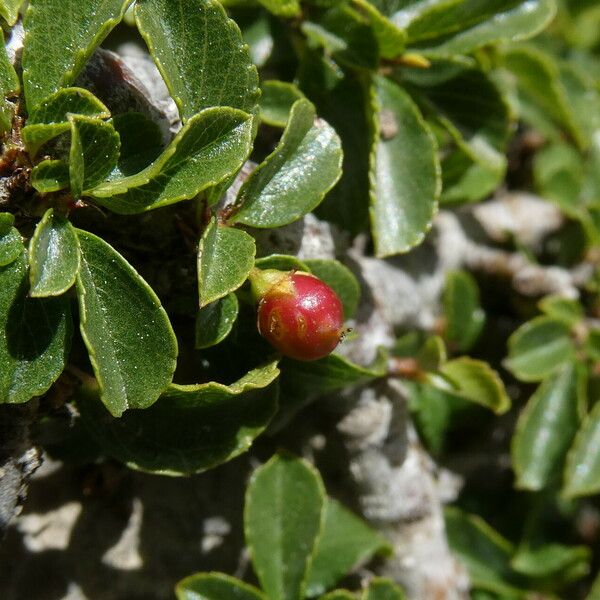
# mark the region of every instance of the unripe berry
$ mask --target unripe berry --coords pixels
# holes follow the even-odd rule
[[[336,293],[327,285],[315,276],[301,272],[282,272],[273,270],[257,271],[251,276],[254,292],[259,300],[258,309],[258,327],[260,334],[284,355],[298,360],[309,361],[325,357],[333,351],[342,337],[344,316],[342,303]]]

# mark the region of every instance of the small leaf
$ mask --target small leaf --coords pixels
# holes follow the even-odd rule
[[[472,587],[498,593],[503,598],[521,598],[520,590],[518,586],[522,583],[520,578],[513,572],[510,566],[510,559],[514,552],[514,548],[507,540],[502,537],[478,516],[465,513],[456,508],[446,508],[445,513],[446,530],[451,551],[467,566]]]
[[[405,252],[422,241],[431,224],[432,219],[437,209],[437,202],[440,191],[440,169],[437,157],[435,140],[416,107],[408,96],[398,85],[379,76],[376,80],[377,102],[379,106],[379,130],[371,160],[372,179],[371,202],[371,221],[377,257],[383,257]]]
[[[415,358],[421,370],[426,371],[439,371],[447,361],[447,351],[443,340],[438,336],[433,335],[427,337],[422,345],[415,354]]]
[[[254,113],[259,96],[257,68],[251,62],[247,46],[243,43],[240,31],[235,22],[228,18],[222,5],[215,0],[138,0],[135,9],[136,21],[141,32],[178,108],[184,122],[208,107],[227,106]]]
[[[511,562],[512,567],[517,571],[527,576],[537,578],[548,577],[559,578],[560,582],[570,582],[581,578],[589,573],[591,550],[585,546],[568,546],[553,543],[532,547],[528,544],[519,548]]]
[[[568,454],[564,476],[564,485],[563,492],[566,497],[573,498],[595,494],[600,491],[600,402],[597,402],[584,420],[580,429]]]
[[[250,151],[252,127],[251,117],[245,113],[231,108],[210,108],[190,119],[163,153],[150,165],[142,171],[134,175],[102,184],[88,192],[98,203],[118,213],[132,214],[150,210],[195,197],[199,192],[224,180],[236,172],[243,163]]]
[[[10,27],[14,26],[18,19],[19,15],[19,11],[25,0],[0,0],[0,14],[7,22]]]
[[[589,594],[586,598],[586,600],[600,600],[600,572],[599,572],[595,579]]]
[[[29,264],[30,296],[37,297],[57,296],[63,294],[74,284],[80,264],[80,254],[77,236],[74,229],[68,220],[54,213],[53,209],[49,209],[38,224],[30,241],[29,254]]]
[[[548,25],[555,15],[556,7],[554,0],[530,0],[522,2],[506,2],[498,3],[502,8],[496,9],[492,8],[489,13],[477,14],[476,2],[454,3],[457,7],[450,5],[449,12],[455,11],[458,15],[436,16],[448,23],[453,21],[457,23],[456,31],[432,41],[428,39],[418,45],[419,52],[428,57],[439,56],[451,56],[459,54],[467,54],[485,45],[528,39],[536,35]],[[414,37],[418,26],[420,36],[425,37],[425,28],[417,23],[408,28],[410,38]],[[431,37],[435,37],[436,28],[439,32],[439,22],[431,20],[432,33]],[[486,3],[478,3],[485,8]]]
[[[307,100],[301,99],[293,105],[289,122],[276,149],[250,175],[241,188],[236,202],[240,208],[231,220],[243,224],[261,228],[278,227],[293,222],[312,210],[322,201],[326,193],[333,187],[340,177],[342,160],[341,142],[333,129],[325,122],[315,118],[315,107]]]
[[[199,310],[196,320],[196,338],[195,347],[198,349],[204,349],[218,344],[226,338],[230,333],[237,318],[239,310],[239,304],[235,294],[228,294],[228,295],[207,305]]]
[[[24,18],[25,38],[22,61],[23,69],[24,92],[28,110],[32,112],[48,96],[60,88],[72,84],[80,71],[94,50],[122,18],[131,0],[106,0],[99,4],[96,0],[62,0],[58,2],[50,0],[31,0]]]
[[[288,122],[293,104],[298,100],[304,98],[302,92],[293,84],[281,81],[273,80],[267,80],[262,83],[261,88],[262,92],[259,103],[261,121],[269,125],[284,128]]]
[[[336,501],[329,498],[326,503],[324,524],[309,571],[305,593],[307,597],[315,596],[323,593],[332,587],[351,570],[366,562],[376,553],[384,551],[388,554],[391,550],[391,546],[382,536],[370,528],[359,518]]]
[[[271,13],[280,17],[292,17],[296,16],[301,12],[299,0],[260,0],[260,4],[266,8]]]
[[[13,227],[14,219],[13,214],[1,212],[0,215],[0,267],[8,265],[20,257],[23,251],[23,245],[21,236],[17,229]]]
[[[84,191],[97,185],[106,179],[116,165],[119,156],[120,142],[119,134],[115,130],[111,123],[79,115],[73,115],[68,118],[71,126],[71,145],[69,159],[69,167],[71,190],[74,198],[79,198]]]
[[[567,364],[543,382],[530,399],[525,409],[521,414],[511,444],[512,461],[516,476],[516,486],[521,489],[540,490],[548,486],[560,471],[567,451],[573,440],[586,407],[586,382],[585,371],[574,364]]]
[[[444,313],[446,319],[445,338],[460,351],[467,351],[473,346],[480,334],[485,322],[485,316],[480,304],[479,290],[476,282],[470,274],[464,271],[451,271],[447,273],[443,297]]]
[[[244,523],[246,540],[257,576],[270,600],[300,600],[303,596],[306,576],[324,518],[325,491],[319,473],[305,461],[285,454],[279,454],[254,472],[247,489],[244,516]]]
[[[171,385],[149,409],[127,411],[120,419],[112,418],[98,401],[98,389],[94,384],[83,387],[78,396],[78,405],[86,428],[107,454],[135,469],[171,476],[189,475],[207,470],[230,460],[248,450],[255,438],[262,433],[277,409],[277,387],[274,383],[279,373],[277,363],[273,362],[249,372],[240,380],[228,386],[213,382],[196,385]]]
[[[520,380],[528,382],[540,381],[545,377],[553,372],[561,365],[574,359],[574,347],[570,335],[569,327],[562,321],[546,316],[541,316],[533,319],[524,324],[512,334],[508,341],[508,357],[504,362],[505,366]]]
[[[263,593],[258,589],[243,582],[231,576],[215,572],[210,573],[201,573],[189,576],[177,583],[175,591],[177,600],[267,600]]]
[[[360,286],[356,278],[351,271],[340,262],[335,260],[315,259],[305,259],[304,262],[313,274],[322,280],[334,290],[341,299],[343,306],[345,319],[352,319],[358,307],[360,296]]]
[[[510,408],[511,403],[505,389],[504,384],[496,371],[491,368],[486,362],[466,357],[461,357],[447,362],[441,366],[440,372],[451,381],[454,387],[446,390],[490,409],[497,414],[502,414]]]
[[[244,231],[218,224],[214,218],[204,232],[199,244],[198,259],[198,273],[199,299],[201,308],[223,297],[239,288],[246,280],[254,265],[255,247],[254,239]]]
[[[65,298],[40,299],[28,297],[27,270],[26,254],[21,243],[21,253],[19,258],[4,266],[0,266],[0,403],[24,403],[34,397],[43,395],[60,375],[67,363],[72,335],[72,325],[69,301]]]
[[[33,168],[31,174],[31,184],[39,193],[48,193],[58,191],[67,188],[70,184],[70,176],[68,163],[62,160],[44,160]]]
[[[583,319],[585,315],[583,308],[578,301],[558,296],[547,296],[539,302],[539,307],[545,314],[554,319],[561,320],[567,325],[571,327],[575,325]]]
[[[357,596],[350,591],[344,590],[338,589],[340,590],[335,590],[325,595],[320,597],[319,600],[357,600]]]
[[[275,269],[285,271],[299,270],[300,271],[311,272],[307,265],[301,260],[294,256],[281,254],[275,254],[256,259],[255,266],[263,270],[270,269]]]
[[[69,115],[80,115],[99,119],[110,118],[110,113],[107,107],[87,89],[75,88],[61,89],[44,99],[36,110],[31,111],[25,126],[22,131],[23,139],[30,153],[34,155],[43,144],[61,134],[69,131],[71,127],[69,120]]]
[[[406,596],[399,586],[390,580],[381,578],[375,578],[370,581],[369,586],[363,593],[362,600],[406,600]]]
[[[153,291],[132,267],[109,245],[97,236],[81,230],[77,230],[81,253],[81,265],[77,277],[77,292],[80,310],[80,327],[100,389],[100,397],[113,416],[120,416],[127,408],[144,408],[153,404],[171,381],[176,364],[177,342],[167,315]]]
[[[7,96],[16,95],[20,89],[20,80],[7,54],[6,49],[4,44],[0,44],[0,132],[7,132],[11,130],[12,126],[13,117],[15,109],[15,105],[6,100]]]
[[[389,17],[389,12],[383,9],[394,6],[394,3],[377,3],[366,0],[353,0],[354,7],[367,18],[374,32],[377,39],[381,56],[388,59],[393,59],[399,56],[405,50],[406,33],[403,29],[396,26]]]

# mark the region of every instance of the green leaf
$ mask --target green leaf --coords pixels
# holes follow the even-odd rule
[[[150,165],[142,171],[134,175],[102,184],[88,192],[98,203],[118,213],[132,214],[157,208],[195,197],[201,191],[226,179],[238,170],[248,155],[251,145],[252,121],[248,114],[229,108],[210,108],[191,118],[163,153]]]
[[[568,546],[552,543],[532,547],[528,543],[518,549],[511,562],[513,569],[527,576],[538,578],[559,577],[561,582],[570,582],[581,578],[589,573],[591,549],[585,546]]]
[[[241,380],[228,386],[213,382],[196,385],[170,385],[157,402],[147,409],[127,411],[120,419],[111,418],[98,401],[98,391],[94,385],[84,386],[78,397],[78,404],[84,423],[94,438],[107,454],[125,463],[131,468],[170,476],[187,475],[204,471],[230,460],[248,450],[255,438],[262,433],[277,409],[277,387],[274,383],[279,373],[276,361],[247,373]]]
[[[349,591],[339,589],[341,590],[335,590],[325,595],[320,597],[319,600],[357,600],[356,595]]]
[[[390,16],[385,9],[385,3],[370,2],[369,0],[353,0],[352,3],[360,13],[362,13],[369,21],[377,39],[381,56],[388,59],[393,59],[399,56],[405,50],[406,33],[403,29],[396,26],[388,17]],[[388,5],[393,7],[393,2]]]
[[[175,591],[177,600],[267,600],[263,593],[256,588],[228,575],[215,572],[210,573],[201,573],[189,576],[177,583]]]
[[[306,576],[322,525],[324,516],[325,492],[319,473],[306,461],[284,454],[279,454],[254,472],[247,489],[244,516],[244,523],[246,540],[257,576],[270,600],[299,600],[303,598]]]
[[[373,29],[366,18],[359,12],[349,6],[340,4],[332,7],[314,21],[307,20],[302,23],[301,29],[311,45],[324,48],[327,54],[331,55],[336,62],[354,67],[369,69],[375,69],[379,61],[379,52],[378,43]]]
[[[43,144],[63,133],[70,131],[71,127],[69,120],[69,115],[80,115],[99,119],[110,118],[110,113],[107,107],[88,90],[74,87],[70,88],[60,89],[43,100],[35,110],[31,111],[25,126],[22,130],[22,137],[30,153],[34,155]]]
[[[284,128],[288,122],[293,104],[298,100],[304,98],[303,94],[294,84],[275,80],[267,80],[262,83],[261,88],[262,92],[259,103],[260,111],[260,121],[269,125]]]
[[[70,183],[69,164],[63,160],[44,160],[33,168],[31,174],[31,184],[39,193],[48,193],[58,191],[69,187]]]
[[[38,224],[31,239],[29,249],[29,263],[30,297],[43,297],[60,295],[67,291],[75,282],[76,276],[80,266],[80,252],[76,232],[68,220],[55,213],[53,209],[48,209],[42,219]]]
[[[560,320],[545,316],[541,316],[533,319],[524,324],[511,335],[508,341],[508,357],[504,362],[505,367],[516,377],[522,381],[531,382],[541,381],[545,377],[553,372],[561,365],[574,359],[575,355],[573,343],[571,339],[569,326]]]
[[[270,12],[280,17],[293,17],[298,15],[301,11],[299,0],[259,0],[262,5]]]
[[[356,278],[351,271],[340,262],[335,260],[315,259],[305,259],[304,262],[313,274],[322,280],[334,290],[341,299],[343,306],[345,319],[349,319],[353,317],[358,307],[360,296],[360,286]]]
[[[571,498],[595,494],[600,491],[600,402],[597,402],[583,421],[582,425],[567,456],[564,478],[563,492],[566,497]]]
[[[311,272],[308,266],[301,260],[294,256],[281,254],[273,254],[268,256],[256,259],[255,264],[256,267],[263,270],[270,269],[275,269],[285,271],[299,270],[300,271]]]
[[[377,137],[371,159],[371,165],[373,186],[371,192],[371,221],[377,257],[383,257],[405,252],[421,242],[431,225],[432,219],[437,209],[441,178],[435,140],[410,97],[396,84],[382,77],[376,77],[376,92],[379,109],[379,123]]]
[[[163,135],[158,124],[151,120],[144,114],[136,112],[128,112],[114,117],[112,123],[119,136],[121,144],[118,164],[109,179],[113,180],[133,175],[149,166],[161,153],[164,148]]]
[[[583,319],[585,315],[582,305],[578,301],[558,296],[547,296],[538,303],[539,308],[548,316],[554,319],[561,320],[567,325],[571,327],[575,325]]]
[[[153,404],[171,381],[176,366],[177,342],[168,318],[157,297],[148,285],[122,256],[103,240],[88,232],[77,230],[81,253],[81,265],[76,280],[80,314],[80,328],[99,385],[100,397],[112,415],[119,416],[128,408],[144,408]]]
[[[537,491],[543,489],[552,483],[561,470],[565,455],[577,431],[581,419],[586,409],[586,377],[585,370],[573,364],[567,364],[544,381],[530,399],[526,407],[520,416],[512,441],[511,450],[513,467],[516,474],[516,484],[518,488]]]
[[[362,600],[406,600],[406,597],[400,587],[391,580],[380,578],[375,578],[370,581],[369,586],[363,593]]]
[[[243,43],[240,31],[235,22],[228,18],[222,5],[215,0],[138,0],[135,9],[136,21],[141,32],[178,108],[184,122],[208,107],[227,106],[239,109],[249,113],[255,112],[259,96],[257,71],[250,58],[247,46]]]
[[[447,341],[460,351],[467,351],[473,346],[480,334],[485,322],[485,314],[482,309],[480,303],[479,289],[475,280],[467,271],[451,271],[447,273],[443,297],[443,302],[446,325],[444,334]]]
[[[454,388],[445,390],[490,409],[497,414],[502,414],[510,408],[511,403],[505,389],[504,384],[496,371],[491,368],[486,362],[466,357],[461,357],[447,362],[441,366],[440,372],[449,379]]]
[[[362,564],[366,563],[375,553],[382,552],[388,553],[392,550],[390,544],[386,540],[338,502],[329,498],[326,503],[324,524],[309,571],[305,593],[309,597],[321,594],[332,587],[351,570]]]
[[[11,130],[15,105],[6,100],[6,96],[14,95],[18,93],[20,89],[20,80],[11,62],[8,57],[4,44],[0,44],[0,132],[6,132]]]
[[[19,11],[25,0],[0,0],[0,14],[7,22],[10,27],[14,26],[18,19],[19,15]]]
[[[239,304],[236,295],[230,293],[227,296],[209,304],[199,310],[196,320],[196,336],[195,347],[198,349],[204,349],[218,344],[226,338],[230,333],[237,318],[239,310]]]
[[[219,224],[214,218],[204,232],[200,241],[198,255],[198,272],[199,300],[201,308],[223,297],[239,288],[246,280],[254,265],[254,258],[256,249],[254,239],[244,231]]]
[[[447,362],[447,354],[445,345],[443,339],[438,336],[433,335],[427,337],[424,342],[415,354],[415,358],[421,370],[426,371],[438,371]]]
[[[122,18],[131,0],[105,0],[100,4],[95,0],[31,0],[24,18],[25,38],[22,61],[25,99],[30,113],[37,108],[45,98],[62,87],[71,85],[94,50]]]
[[[6,266],[16,260],[20,256],[23,251],[23,245],[21,236],[17,229],[13,227],[14,217],[11,213],[0,213],[0,267]]]
[[[96,119],[78,115],[73,115],[68,118],[71,126],[71,143],[69,159],[69,168],[71,191],[74,198],[79,198],[85,190],[92,188],[105,180],[117,164],[120,146],[120,139],[112,124]]]
[[[0,266],[0,403],[24,403],[34,397],[43,395],[60,375],[67,363],[72,335],[72,325],[69,301],[65,298],[40,299],[28,297],[27,270],[26,254],[22,245],[19,258],[4,266]]]
[[[520,580],[511,570],[510,560],[515,548],[507,540],[502,537],[478,516],[465,513],[456,508],[446,508],[445,513],[446,531],[451,550],[467,567],[472,586],[501,594],[503,598],[513,600],[515,594],[521,598],[518,587]]]
[[[600,572],[597,574],[589,594],[586,598],[586,600],[600,600]]]
[[[560,74],[557,64],[551,57],[540,50],[531,46],[511,47],[503,54],[503,63],[517,79],[519,92],[519,97],[526,102],[537,106],[556,124],[563,127],[569,132],[580,147],[586,147],[586,135],[576,120],[565,89],[560,79]]]
[[[277,147],[252,173],[241,187],[236,202],[240,208],[230,220],[243,224],[262,228],[277,227],[293,222],[312,210],[322,201],[326,193],[335,185],[341,174],[342,157],[341,142],[334,130],[324,120],[316,119],[314,106],[307,100],[302,99],[294,103],[288,124]]]
[[[498,10],[487,11],[485,2],[471,1],[456,3],[448,9],[450,14],[441,16],[445,25],[449,28],[451,23],[456,24],[457,31],[441,36],[436,40],[425,39],[418,47],[420,53],[428,57],[449,56],[460,54],[467,54],[485,45],[522,40],[535,36],[549,24],[556,12],[556,4],[554,0],[531,0],[519,2],[508,2],[486,3],[491,7],[497,4]],[[430,32],[418,21],[408,28],[409,38],[413,40],[415,36],[423,38],[434,37],[441,30],[438,16],[438,22],[432,20]],[[481,6],[485,12],[477,13],[477,5]]]

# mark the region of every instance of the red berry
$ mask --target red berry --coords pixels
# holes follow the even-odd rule
[[[315,276],[302,272],[282,273],[280,279],[266,290],[260,299],[258,309],[258,328],[261,335],[283,354],[294,359],[306,361],[315,360],[326,356],[332,352],[340,341],[343,329],[343,306],[337,294],[327,285]]]

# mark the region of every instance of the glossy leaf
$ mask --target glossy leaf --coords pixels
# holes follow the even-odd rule
[[[250,58],[247,46],[243,43],[240,31],[235,22],[228,18],[222,5],[215,0],[139,0],[136,4],[135,13],[136,21],[141,32],[178,108],[184,122],[208,107],[227,106],[239,109],[249,113],[254,112],[259,96],[257,71]]]
[[[19,11],[25,0],[0,0],[0,14],[7,22],[10,27],[14,26],[17,20],[19,15]]]
[[[84,386],[78,398],[78,405],[85,424],[90,433],[107,454],[136,469],[164,475],[189,475],[207,470],[225,462],[248,450],[255,438],[262,433],[277,409],[277,386],[274,382],[280,372],[274,362],[250,372],[238,381],[228,386],[213,382],[196,385],[171,385],[149,409],[127,411],[120,419],[112,418],[98,401],[98,389],[93,385]]]
[[[87,90],[75,87],[71,88],[60,89],[43,100],[37,108],[31,112],[22,133],[23,139],[30,153],[35,154],[41,145],[63,133],[69,132],[71,126],[69,120],[69,115],[80,115],[92,118],[102,119],[110,117],[110,113],[107,107],[97,98]]]
[[[444,313],[446,321],[446,326],[444,334],[445,338],[460,351],[467,351],[473,346],[480,334],[485,322],[485,315],[480,304],[479,290],[476,282],[470,274],[464,271],[452,271],[447,274],[443,297]]]
[[[0,48],[0,132],[7,132],[12,128],[12,124],[15,107],[16,106],[5,99],[9,96],[14,95],[20,90],[20,80],[8,56],[4,43]]]
[[[74,198],[79,198],[84,191],[101,183],[107,178],[117,164],[120,146],[120,139],[112,124],[96,119],[78,115],[69,116],[71,128],[71,145],[69,157],[69,168],[71,192]]]
[[[292,17],[297,16],[300,12],[300,4],[298,0],[260,0],[260,3],[270,12],[280,17]]]
[[[147,407],[153,404],[171,381],[175,368],[177,353],[177,342],[168,318],[157,297],[148,285],[125,259],[103,240],[88,232],[77,230],[81,253],[81,265],[77,277],[77,291],[80,313],[80,329],[98,382],[100,397],[113,416],[120,416],[126,409]]]
[[[419,45],[419,52],[427,56],[451,56],[459,54],[467,54],[485,45],[528,39],[541,31],[550,23],[556,12],[556,3],[552,0],[531,0],[520,2],[508,2],[488,3],[491,9],[486,9],[486,3],[474,1],[454,2],[455,7],[450,5],[447,14],[436,15],[436,20],[431,15],[430,22],[425,25],[417,20],[408,27],[409,39],[419,38],[440,37],[432,43],[428,38]],[[444,26],[450,29],[452,23],[456,24],[455,30],[447,35],[436,35]],[[494,4],[499,8],[494,11]],[[440,20],[444,24],[440,28]],[[427,32],[427,25],[431,28]]]
[[[309,597],[321,594],[332,587],[343,577],[353,569],[369,560],[376,553],[384,551],[388,554],[391,550],[391,546],[382,536],[373,530],[351,512],[334,499],[328,499],[326,503],[324,524],[308,574],[305,594]]]
[[[8,265],[20,257],[23,251],[23,245],[21,236],[17,229],[13,227],[14,217],[11,213],[3,213],[0,213],[0,267]]]
[[[574,358],[574,348],[570,335],[569,327],[562,321],[550,317],[540,316],[529,321],[514,332],[508,340],[508,357],[504,362],[505,366],[520,380],[530,382],[540,381],[563,364],[570,361]]]
[[[358,596],[346,590],[335,590],[325,595],[320,597],[319,600],[356,600]]]
[[[43,395],[60,375],[67,364],[72,334],[72,326],[69,301],[65,298],[40,299],[28,297],[27,266],[26,252],[21,244],[21,255],[8,265],[0,266],[0,403],[21,403],[29,401],[33,397]]]
[[[72,84],[89,57],[114,26],[121,20],[131,0],[106,0],[100,4],[95,0],[62,0],[58,2],[51,0],[31,0],[25,15],[24,24],[26,39],[22,56],[24,89],[27,106],[30,112],[37,108],[45,98],[60,88]]]
[[[262,592],[256,588],[245,583],[231,576],[215,572],[210,573],[199,573],[188,577],[178,582],[175,591],[177,600],[267,600]]]
[[[262,586],[270,600],[302,600],[306,576],[323,522],[325,499],[325,491],[319,473],[306,461],[284,454],[279,454],[254,472],[247,489],[244,516],[245,535],[255,571]]]
[[[595,494],[600,491],[600,403],[597,402],[584,420],[580,429],[575,438],[573,445],[568,453],[564,476],[564,486],[563,491],[566,496],[571,498]]]
[[[254,265],[255,247],[254,239],[244,231],[218,224],[216,220],[212,220],[206,229],[200,241],[198,255],[198,279],[200,308],[204,307],[234,291],[245,282]]]
[[[75,230],[68,220],[54,213],[53,209],[49,209],[37,226],[31,239],[29,249],[29,264],[30,296],[37,297],[57,296],[64,293],[74,284],[80,264],[80,254],[78,240]]]
[[[431,224],[432,219],[437,209],[437,202],[440,191],[440,169],[437,157],[435,141],[418,110],[409,97],[398,85],[386,79],[379,77],[376,84],[377,100],[379,108],[379,131],[371,161],[373,186],[371,192],[371,221],[377,257],[383,257],[405,252],[422,241]],[[384,127],[381,120],[385,119]]]
[[[276,149],[250,175],[241,188],[236,202],[240,207],[231,220],[235,222],[260,228],[277,227],[293,222],[312,210],[322,201],[326,193],[333,187],[340,177],[342,160],[341,142],[333,129],[325,122],[316,118],[314,106],[308,100],[298,100],[293,106],[288,124]]]
[[[88,191],[88,195],[92,197],[100,204],[118,213],[131,214],[145,211],[195,197],[199,192],[222,181],[237,171],[250,151],[252,126],[250,115],[231,108],[210,108],[190,119],[163,153],[149,166],[137,174],[105,183]]]
[[[261,88],[262,92],[259,103],[261,121],[269,125],[284,128],[288,122],[293,104],[298,100],[304,98],[303,94],[294,84],[275,80],[267,80],[262,83]]]
[[[338,261],[334,260],[316,259],[305,259],[304,262],[313,274],[322,280],[334,290],[341,299],[343,306],[345,319],[349,319],[353,318],[358,307],[360,296],[360,286],[356,278],[348,268]]]
[[[532,547],[527,544],[519,548],[511,562],[512,567],[518,572],[531,577],[558,577],[561,582],[568,582],[582,578],[589,573],[590,549],[585,546],[568,546],[552,543]]]
[[[235,294],[228,294],[227,296],[211,303],[200,309],[196,318],[196,335],[195,348],[200,349],[207,348],[218,344],[226,338],[230,333],[237,318],[239,310],[239,304]]]
[[[406,597],[401,588],[391,580],[380,578],[375,578],[370,581],[369,586],[363,593],[362,600],[406,600]]]
[[[440,371],[451,383],[453,387],[445,390],[486,407],[498,414],[506,412],[510,407],[511,403],[499,374],[485,362],[467,357],[461,357],[447,362],[441,366]]]
[[[519,419],[512,441],[512,461],[516,476],[516,487],[529,490],[540,490],[548,486],[559,473],[567,451],[571,444],[586,408],[585,372],[574,364],[567,364],[543,382],[530,399]]]
[[[389,17],[389,10],[385,10],[387,7],[392,8],[395,3],[378,3],[367,0],[353,0],[352,5],[368,19],[377,39],[380,53],[382,57],[389,59],[393,59],[399,56],[405,50],[406,34],[403,28],[398,27]]]
[[[296,256],[280,254],[274,254],[256,259],[255,264],[256,267],[264,270],[269,269],[275,269],[285,271],[299,270],[300,271],[311,272],[311,271],[304,261],[300,260]]]
[[[70,181],[69,165],[66,161],[60,160],[44,160],[34,167],[31,172],[31,184],[34,189],[41,193],[48,193],[58,191],[69,187]]]

